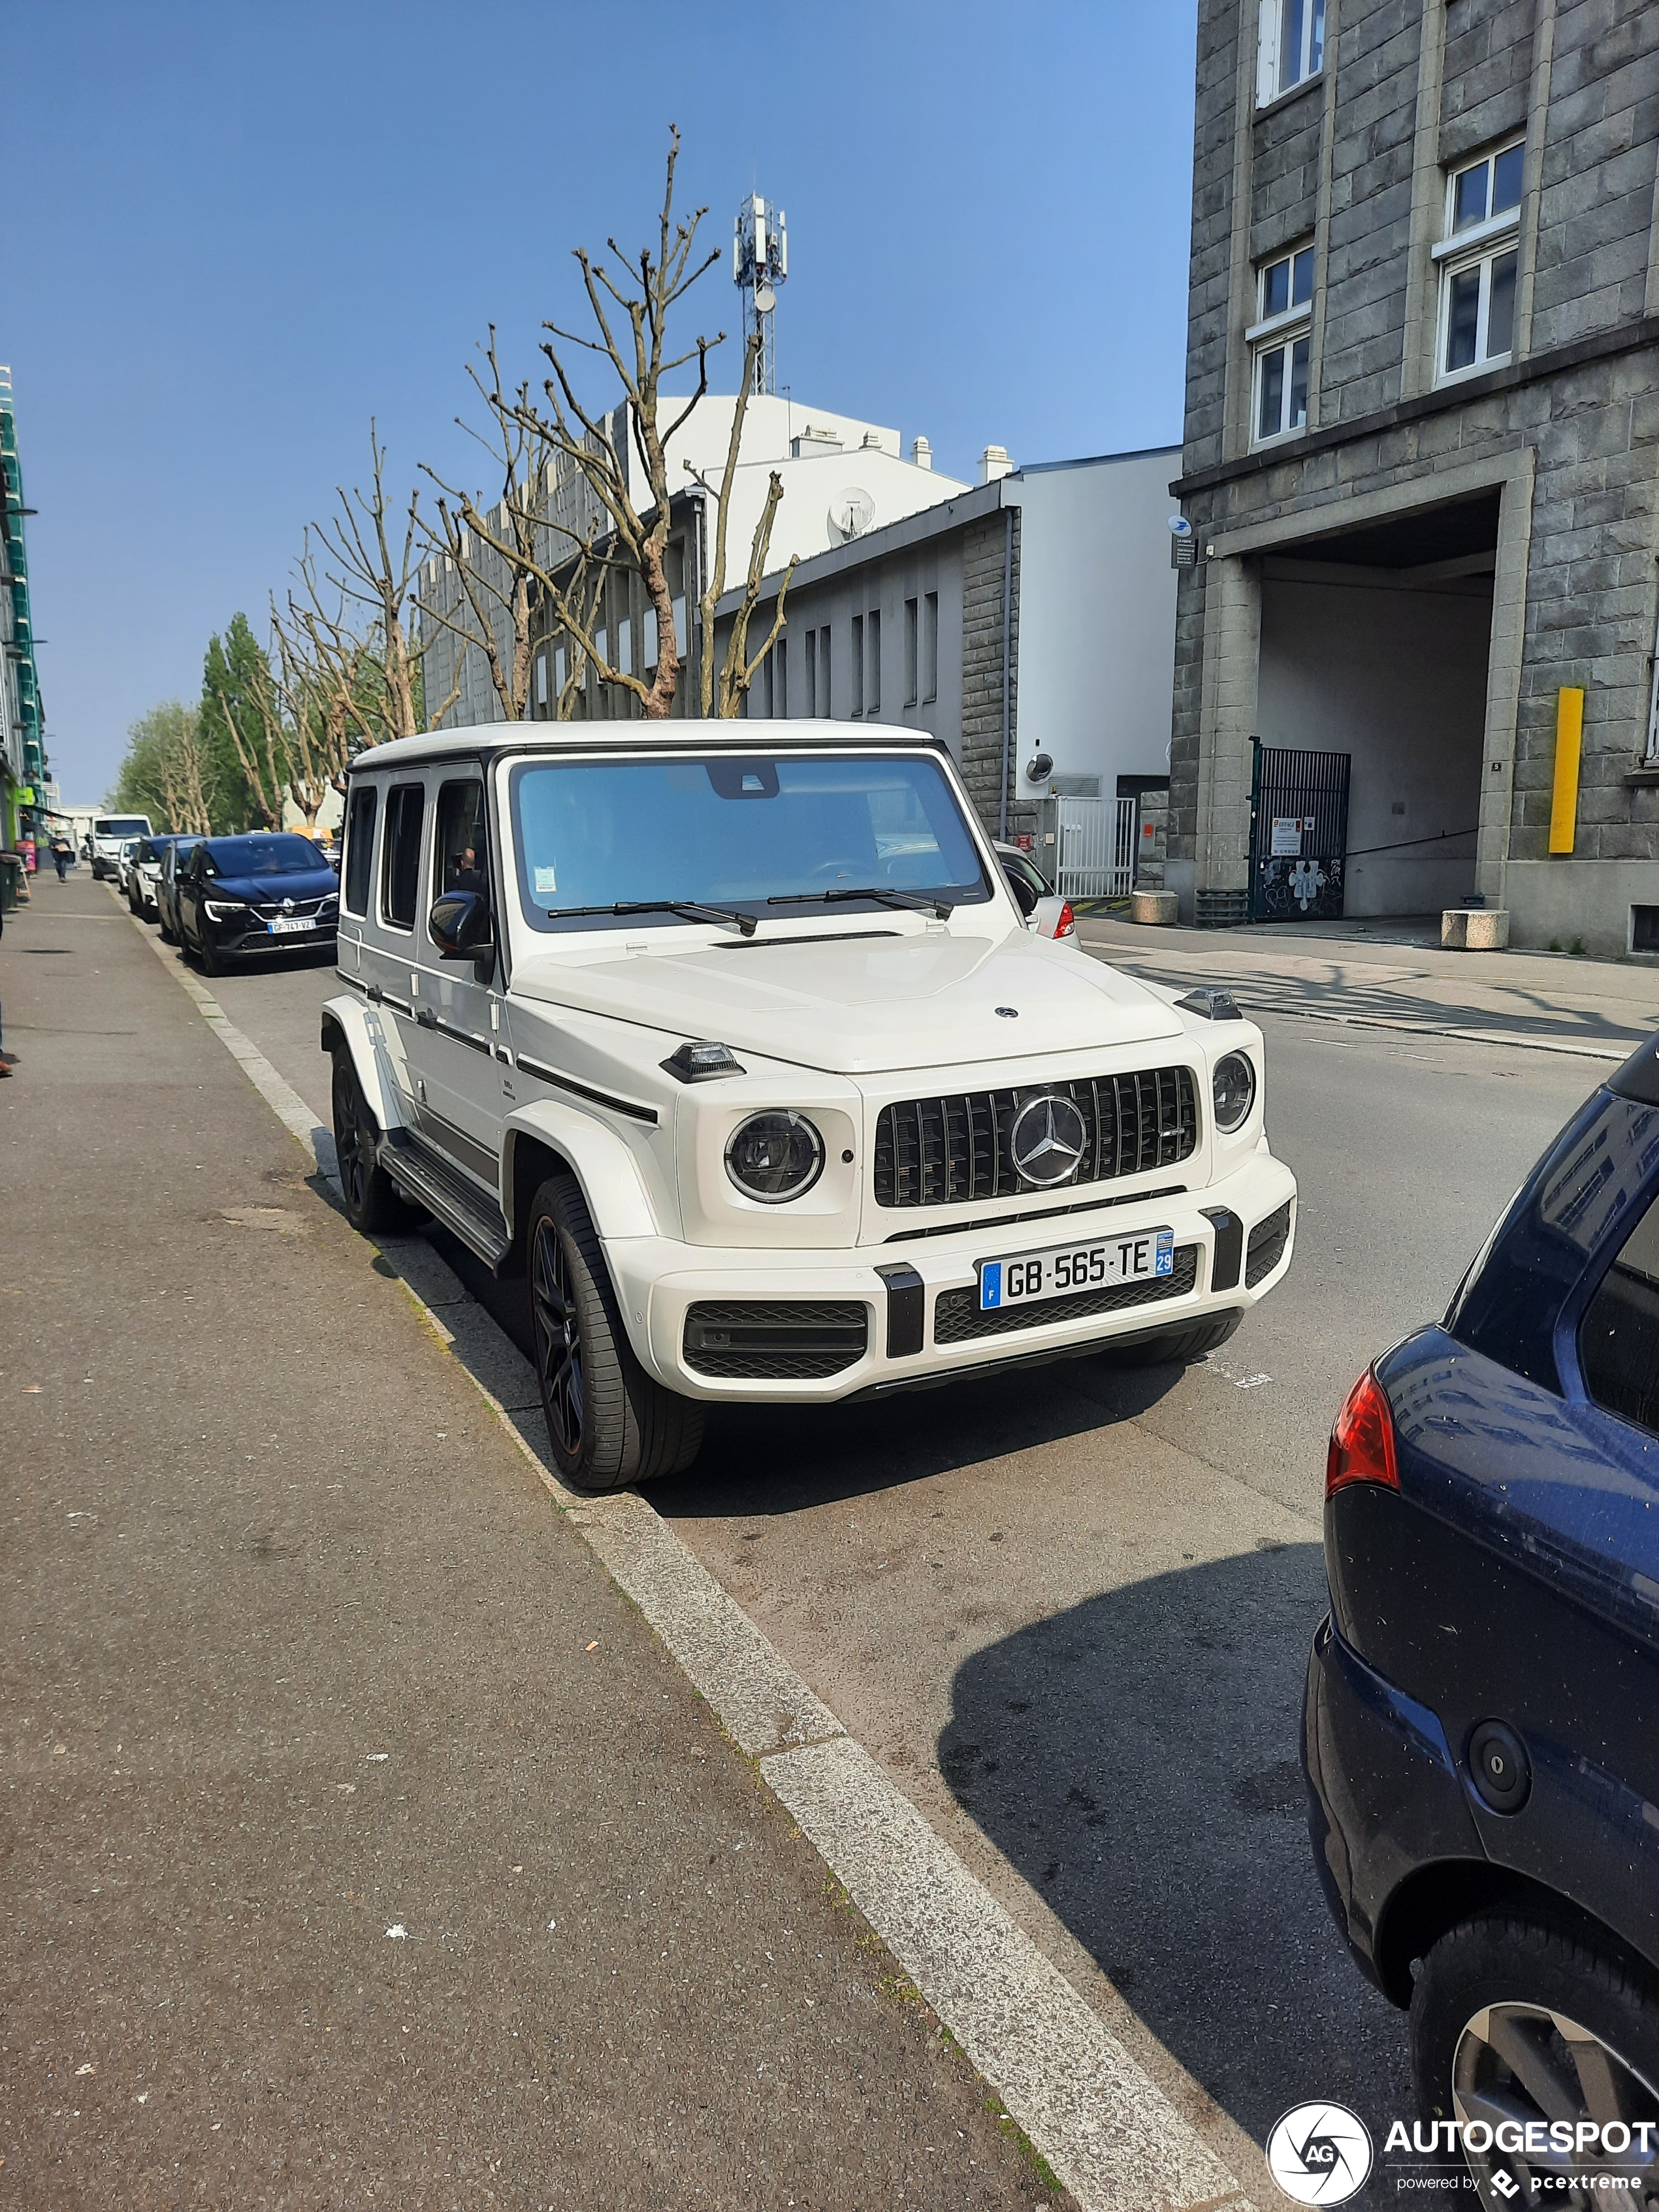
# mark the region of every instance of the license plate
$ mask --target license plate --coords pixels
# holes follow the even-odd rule
[[[271,919],[267,925],[270,933],[284,934],[307,932],[316,927],[316,922],[311,918],[296,916]]]
[[[1173,1231],[1168,1228],[1154,1228],[1130,1234],[1097,1238],[1000,1260],[978,1262],[981,1310],[1047,1300],[1113,1284],[1155,1279],[1173,1273]]]

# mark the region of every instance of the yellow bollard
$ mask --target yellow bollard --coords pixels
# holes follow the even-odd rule
[[[1558,692],[1558,710],[1552,811],[1548,847],[1550,855],[1571,854],[1574,849],[1581,757],[1584,692],[1582,688],[1563,687]]]

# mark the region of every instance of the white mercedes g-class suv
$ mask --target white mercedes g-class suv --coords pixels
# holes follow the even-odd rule
[[[1067,1354],[1121,1350],[1147,1359],[1188,1359],[1222,1342],[1290,1263],[1297,1191],[1264,1133],[1261,1036],[1222,992],[1167,993],[1131,980],[1068,944],[1032,935],[945,750],[921,732],[860,723],[680,720],[479,726],[389,743],[362,755],[350,771],[337,953],[343,991],[324,1008],[339,1171],[349,1218],[370,1232],[425,1207],[495,1272],[522,1273],[554,1459],[573,1486],[602,1490],[676,1472],[694,1456],[708,1402],[839,1401]]]

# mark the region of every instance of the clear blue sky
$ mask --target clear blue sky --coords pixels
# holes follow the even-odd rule
[[[709,242],[727,250],[738,199],[757,186],[788,213],[792,274],[778,309],[779,379],[799,398],[928,435],[941,468],[968,477],[988,441],[1026,462],[1173,441],[1180,436],[1190,178],[1195,2],[841,0],[835,7],[638,0],[625,11],[510,0],[88,0],[45,7],[11,0],[0,14],[7,181],[0,357],[13,368],[30,522],[29,553],[51,757],[67,801],[95,801],[112,778],[131,721],[161,698],[198,696],[207,638],[241,607],[256,623],[336,483],[361,477],[373,412],[401,491],[422,459],[465,471],[452,420],[468,400],[463,363],[492,319],[511,359],[528,368],[542,319],[575,311],[570,246],[644,242],[659,198],[667,124],[683,129],[682,198],[708,206]],[[725,264],[710,272],[693,328],[737,328],[739,300]]]

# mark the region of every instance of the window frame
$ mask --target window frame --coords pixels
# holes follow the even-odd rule
[[[861,614],[851,617],[851,699],[849,709],[850,718],[862,718],[865,706],[865,621]]]
[[[920,663],[920,602],[918,597],[909,597],[904,600],[905,685],[903,703],[906,708],[914,708],[918,703]]]
[[[374,851],[380,812],[378,803],[380,787],[377,782],[365,781],[354,786],[345,818],[345,836],[340,873],[340,899],[342,910],[362,921],[368,918],[375,882]],[[362,803],[366,801],[368,850],[363,866],[362,904],[351,903],[351,870],[356,866],[360,833],[356,819]]]
[[[1251,350],[1250,398],[1250,447],[1261,449],[1305,434],[1310,426],[1312,389],[1311,330],[1316,287],[1316,240],[1304,239],[1275,249],[1271,255],[1255,265],[1255,303],[1258,319],[1245,330],[1245,339]],[[1268,361],[1279,354],[1284,356],[1277,429],[1264,430],[1261,422]],[[1280,266],[1288,268],[1287,289],[1292,295],[1287,307],[1271,314],[1265,312],[1269,276]],[[1301,421],[1290,422],[1297,349],[1307,348],[1306,381]],[[1307,260],[1309,292],[1302,301],[1294,298],[1298,266]]]
[[[1438,289],[1435,331],[1435,383],[1438,386],[1455,383],[1504,366],[1514,360],[1516,295],[1518,291],[1521,215],[1525,196],[1524,176],[1517,201],[1504,210],[1491,212],[1497,163],[1508,153],[1521,151],[1524,167],[1525,136],[1508,139],[1476,160],[1448,168],[1445,178],[1443,236],[1431,249]],[[1451,367],[1447,361],[1452,333],[1451,313],[1453,292],[1457,280],[1478,270],[1475,352],[1473,361]],[[1494,275],[1499,264],[1513,256],[1516,265],[1510,307],[1510,344],[1499,352],[1488,349]],[[1485,172],[1486,215],[1459,229],[1455,228],[1457,188],[1462,179],[1478,171]]]
[[[489,878],[489,861],[487,793],[482,771],[475,768],[446,776],[438,783],[434,798],[434,833],[428,860],[428,875],[429,894],[427,902],[428,922],[431,906],[450,889],[438,880],[443,859],[441,834],[445,802],[450,793],[473,789],[478,793],[476,814],[477,835],[484,840],[483,873]]]
[[[878,608],[872,608],[866,616],[865,635],[867,660],[863,686],[864,702],[866,714],[878,714],[881,708],[881,651],[882,617]]]
[[[1326,0],[1304,0],[1304,15],[1294,76],[1286,76],[1283,70],[1285,17],[1293,0],[1260,0],[1258,26],[1257,109],[1265,107],[1314,82],[1323,74],[1326,41]],[[1314,58],[1316,37],[1317,40],[1317,58]]]
[[[424,779],[416,778],[387,784],[380,841],[380,864],[378,872],[377,919],[383,928],[412,937],[419,917],[422,850],[425,836],[427,787]],[[416,794],[419,803],[417,837],[413,867],[413,905],[407,923],[394,917],[389,902],[393,853],[392,830],[394,802],[400,802],[399,815],[410,793]]]
[[[939,597],[938,590],[924,593],[922,603],[922,629],[921,703],[933,703],[938,697],[939,651]]]

